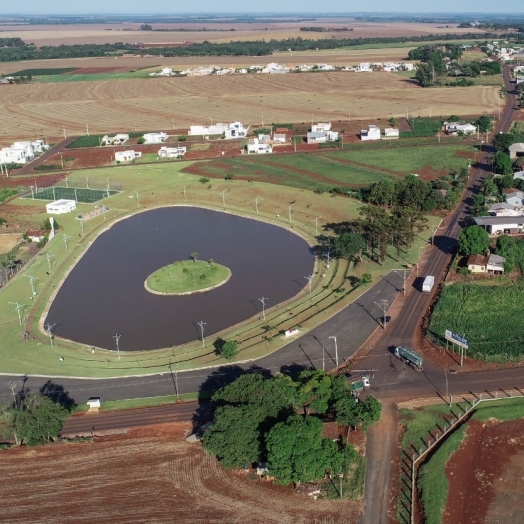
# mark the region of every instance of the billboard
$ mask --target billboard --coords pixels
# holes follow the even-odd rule
[[[458,335],[446,329],[445,334],[445,339],[466,349],[468,349],[468,340],[464,337]]]

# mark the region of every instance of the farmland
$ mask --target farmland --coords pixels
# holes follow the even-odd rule
[[[371,150],[355,147],[341,151],[310,154],[303,154],[256,157],[237,157],[196,163],[186,168],[187,172],[209,177],[224,178],[229,175],[245,179],[257,180],[302,188],[329,190],[336,186],[346,187],[354,189],[374,183],[383,179],[420,172],[427,178],[434,178],[446,174],[446,170],[459,169],[467,165],[466,156],[473,157],[474,150],[471,145],[453,143],[453,144],[411,146],[407,147],[376,147]]]
[[[0,139],[6,143],[14,137],[41,136],[56,137],[66,128],[68,135],[84,134],[87,123],[92,134],[139,129],[187,129],[191,124],[204,123],[209,120],[226,122],[240,120],[247,124],[279,122],[347,121],[349,111],[352,122],[359,121],[364,127],[369,120],[404,116],[407,108],[411,117],[428,116],[431,107],[433,115],[477,115],[485,112],[494,114],[502,103],[498,86],[474,86],[469,88],[423,89],[394,73],[357,74],[353,73],[324,73],[320,74],[254,75],[219,77],[149,78],[83,82],[12,85],[3,85],[0,109],[4,117]]]
[[[443,337],[446,329],[465,336],[469,341],[468,356],[479,360],[503,362],[520,360],[523,355],[524,325],[522,321],[522,294],[524,290],[524,279],[499,286],[490,286],[471,284],[454,284],[445,287],[431,317],[429,332],[441,339],[441,344],[445,344]]]
[[[328,524],[336,522],[356,522],[361,502],[315,501],[306,496],[295,494],[291,488],[261,483],[238,471],[225,471],[215,459],[205,454],[199,444],[189,444],[184,441],[184,431],[191,429],[189,424],[165,424],[132,431],[126,434],[96,438],[91,442],[13,449],[1,453],[0,462],[2,470],[12,481],[6,484],[0,500],[0,510],[7,522],[34,523],[36,510],[39,522],[58,521],[70,522],[80,515],[90,521],[106,521],[110,515],[115,522],[182,522],[197,521],[210,523],[243,521],[273,523],[285,523],[322,522]],[[20,491],[25,492],[24,503],[20,502]],[[54,472],[50,481],[49,471]]]

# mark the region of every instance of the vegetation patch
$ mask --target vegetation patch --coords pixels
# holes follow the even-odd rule
[[[524,324],[522,320],[522,298],[524,290],[524,279],[501,286],[481,286],[471,283],[450,285],[445,287],[432,315],[428,332],[438,338],[445,346],[444,335],[446,329],[460,334],[464,334],[469,341],[468,356],[481,360],[503,362],[520,360],[524,352],[522,341],[524,337]]]
[[[200,292],[223,285],[230,278],[231,272],[227,267],[216,263],[211,259],[208,261],[201,261],[194,257],[193,260],[182,261],[178,261],[168,265],[156,271],[147,278],[146,283],[146,289],[155,293],[172,295]]]

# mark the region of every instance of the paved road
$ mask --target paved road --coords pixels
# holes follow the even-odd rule
[[[379,325],[382,311],[375,303],[385,299],[391,304],[403,286],[403,278],[399,273],[391,272],[373,286],[356,301],[318,327],[305,334],[282,349],[251,364],[223,366],[215,368],[177,373],[179,393],[184,393],[215,389],[228,383],[247,370],[261,369],[273,372],[283,370],[296,371],[309,367],[330,369],[336,365],[335,345],[330,336],[337,336],[339,363],[351,356],[367,339]],[[78,404],[85,403],[90,396],[100,396],[102,401],[176,394],[175,377],[167,370],[164,374],[150,376],[115,379],[86,379],[52,378],[53,383],[61,385]],[[23,386],[21,377],[9,376],[0,376],[0,401],[8,401],[12,394],[10,383],[14,382],[17,389]],[[24,387],[34,391],[40,389],[49,379],[29,375],[25,380]]]
[[[375,393],[380,398],[412,398],[433,396],[437,393],[446,394],[446,378],[442,370],[426,361],[424,373],[417,373],[391,355],[391,348],[398,345],[416,347],[421,331],[421,321],[427,310],[450,261],[451,254],[456,251],[457,239],[468,216],[473,197],[480,188],[483,180],[491,168],[487,163],[487,150],[480,156],[478,166],[472,174],[462,199],[453,215],[443,225],[443,231],[435,237],[435,245],[429,246],[421,258],[427,261],[422,264],[423,275],[434,275],[437,280],[432,294],[411,291],[399,316],[382,342],[376,346],[369,356],[360,363],[361,367],[375,369]],[[387,523],[388,496],[380,487],[390,484],[390,457],[386,457],[367,469],[365,503],[361,520],[363,524],[372,524]],[[457,376],[449,375],[449,388],[451,393],[456,395],[470,391],[481,392],[487,389],[508,388],[524,385],[524,374],[519,370],[504,370],[495,372],[461,374]],[[508,94],[507,102],[503,113],[493,133],[506,132],[510,127],[516,102],[509,76],[509,70],[505,67],[504,78]],[[374,456],[378,454],[374,448],[393,449],[396,432],[387,432],[379,439],[368,438],[367,444],[369,453]]]

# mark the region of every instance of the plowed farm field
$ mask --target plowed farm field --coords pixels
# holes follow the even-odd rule
[[[280,122],[347,121],[349,112],[353,123],[357,119],[364,127],[371,120],[405,116],[408,109],[410,117],[434,115],[473,115],[485,112],[495,114],[503,102],[497,86],[476,86],[468,88],[448,88],[424,89],[417,86],[412,81],[394,73],[373,73],[367,74],[337,72],[317,74],[258,75],[238,75],[223,77],[151,78],[1,86],[0,92],[0,112],[4,118],[0,136],[2,142],[12,138],[41,136],[54,137],[62,136],[65,128],[68,136],[85,134],[87,124],[91,134],[130,131],[134,129],[187,129],[190,125],[239,120],[247,124]]]
[[[91,442],[49,445],[44,447],[11,449],[0,454],[0,467],[5,479],[0,500],[0,509],[3,521],[20,523],[49,522],[134,522],[147,523],[174,522],[229,523],[355,523],[357,519],[360,503],[316,501],[294,493],[291,488],[256,482],[241,472],[225,472],[214,458],[206,455],[199,444],[189,444],[184,441],[184,433],[190,426],[183,424],[165,424],[132,431],[127,434],[96,438]]]

